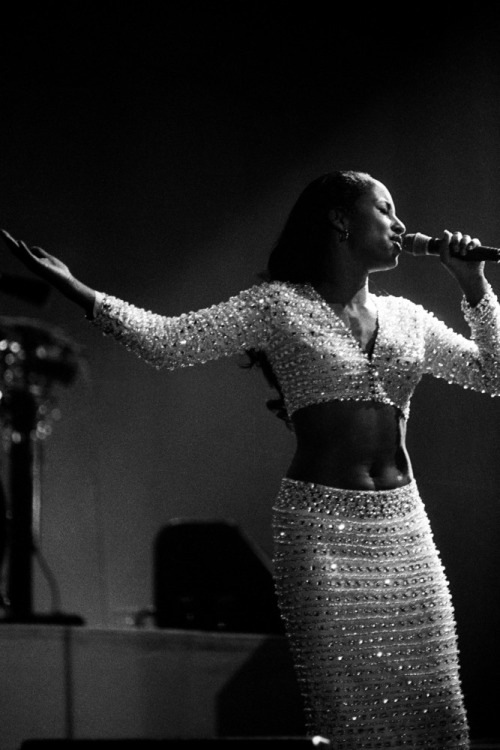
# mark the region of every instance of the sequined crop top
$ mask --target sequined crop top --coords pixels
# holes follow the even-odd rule
[[[472,308],[463,298],[462,310],[471,330],[470,340],[452,330],[424,308],[401,297],[375,296],[378,313],[376,340],[370,357],[365,353],[349,329],[312,285],[281,282],[265,282],[244,291],[224,302],[202,310],[173,317],[166,317],[138,308],[112,296],[98,294],[93,323],[105,334],[109,334],[154,366],[174,369],[254,349],[265,353],[280,384],[288,415],[308,405],[335,400],[373,401],[393,405],[407,418],[412,393],[423,375],[430,374],[461,386],[500,396],[500,310],[497,299],[490,287],[477,306]]]

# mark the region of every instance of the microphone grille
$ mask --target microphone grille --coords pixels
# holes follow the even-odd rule
[[[406,234],[403,240],[403,250],[416,256],[427,255],[429,254],[429,243],[430,237],[424,234],[418,232],[414,234]]]

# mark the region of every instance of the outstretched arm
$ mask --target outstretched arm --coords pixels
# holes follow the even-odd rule
[[[14,239],[6,230],[0,229],[1,235],[6,245],[17,258],[30,270],[49,283],[69,299],[82,307],[88,317],[92,319],[96,293],[95,291],[74,277],[66,264],[39,247],[35,246],[28,246],[25,242]]]
[[[185,367],[244,352],[250,349],[262,349],[268,342],[273,330],[273,311],[280,294],[266,283],[245,290],[225,301],[200,310],[172,317],[154,313],[106,294],[100,295],[93,324],[105,334],[110,335],[132,352],[157,368],[165,367],[169,369]]]
[[[168,317],[147,311],[112,296],[98,293],[75,278],[66,264],[39,247],[28,246],[25,242],[14,239],[7,231],[2,229],[1,235],[12,253],[22,261],[26,267],[48,282],[69,299],[82,307],[93,324],[106,334],[110,335],[134,353],[156,367],[166,367],[172,369],[204,362],[262,346],[269,339],[271,328],[270,300],[263,284],[244,291],[224,302],[206,309],[174,317]]]

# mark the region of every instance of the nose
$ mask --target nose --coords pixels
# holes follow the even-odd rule
[[[393,225],[393,230],[397,233],[403,235],[406,231],[406,227],[404,223],[397,217],[395,217]]]

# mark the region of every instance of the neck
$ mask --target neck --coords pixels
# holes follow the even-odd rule
[[[369,299],[368,278],[367,274],[364,278],[348,278],[344,276],[334,280],[324,280],[316,285],[316,289],[329,304],[339,304],[344,307],[349,306],[366,306]]]
[[[369,274],[365,264],[357,261],[345,243],[340,243],[334,233],[332,237],[332,244],[326,257],[326,261],[323,271],[323,277],[321,281],[315,284],[316,288],[328,303],[341,305],[345,307],[349,305],[358,306],[366,305],[369,299],[368,282]]]

